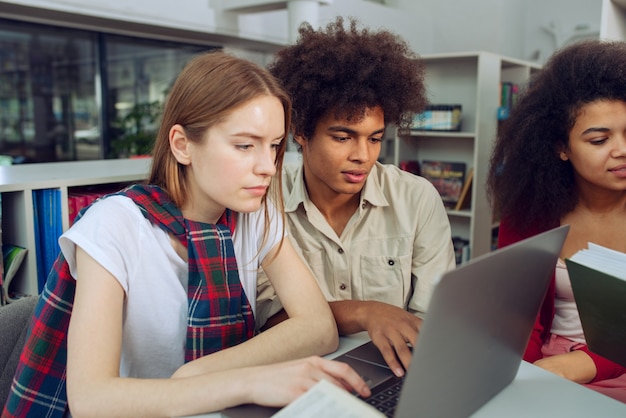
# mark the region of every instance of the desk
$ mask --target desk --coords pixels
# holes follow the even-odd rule
[[[472,418],[513,418],[542,417],[587,418],[595,416],[610,417],[626,417],[626,405],[589,389],[548,372],[527,362],[522,362],[515,380],[476,412]],[[368,336],[365,332],[341,338],[339,350],[325,357],[333,358],[369,340]],[[223,416],[219,413],[195,415],[193,418],[219,418]]]

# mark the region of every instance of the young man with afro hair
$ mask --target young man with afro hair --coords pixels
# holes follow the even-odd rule
[[[290,237],[315,275],[333,311],[341,335],[366,331],[396,375],[403,375],[411,360],[410,346],[415,342],[438,275],[455,267],[449,220],[438,192],[427,180],[378,161],[385,130],[389,125],[408,127],[415,113],[421,112],[427,103],[423,64],[402,39],[389,31],[360,28],[356,20],[350,19],[346,28],[342,17],[316,31],[307,23],[301,25],[297,42],[278,51],[268,70],[281,82],[293,99],[292,134],[302,156],[302,164],[286,166],[283,172],[283,190]],[[261,279],[259,283],[259,320],[268,327],[286,317],[268,282]]]

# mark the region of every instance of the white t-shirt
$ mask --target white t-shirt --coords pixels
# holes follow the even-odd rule
[[[165,378],[171,376],[184,362],[188,297],[187,292],[188,265],[177,254],[171,244],[169,236],[161,229],[147,220],[131,199],[123,196],[111,196],[96,203],[59,240],[60,247],[69,265],[72,276],[76,278],[75,245],[79,246],[114,276],[123,288],[126,296],[123,319],[123,335],[120,373],[121,377]],[[256,309],[256,276],[261,261],[280,240],[283,221],[277,216],[275,208],[270,204],[271,229],[266,242],[261,246],[264,234],[264,209],[248,214],[239,214],[233,238],[240,279],[254,313]]]
[[[551,333],[565,337],[576,342],[586,344],[584,335],[572,289],[568,271],[565,263],[562,259],[558,259],[555,273],[555,314],[552,322]]]

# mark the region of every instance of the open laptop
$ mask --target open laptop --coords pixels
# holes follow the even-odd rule
[[[392,407],[384,412],[391,417],[467,417],[507,386],[516,376],[537,315],[544,297],[569,227],[562,226],[479,257],[443,275],[435,288],[427,315],[414,348],[412,361],[403,382],[396,379],[372,343],[367,343],[340,356],[335,359],[347,362],[368,381],[374,395],[364,401],[372,403],[383,393],[398,389],[400,395],[392,395],[390,399],[374,406],[383,411],[385,405]],[[276,409],[247,405],[221,411],[224,416],[235,418],[271,416]]]

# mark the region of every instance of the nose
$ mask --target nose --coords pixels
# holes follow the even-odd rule
[[[266,147],[259,147],[259,153],[255,166],[255,173],[259,175],[266,176],[273,176],[276,172],[276,167],[275,163],[276,155],[276,148],[272,146]]]
[[[622,134],[617,142],[617,144],[613,150],[611,155],[615,158],[619,158],[626,157],[626,133]]]
[[[350,157],[352,161],[364,163],[368,162],[370,158],[370,144],[367,138],[363,138],[361,137],[354,141],[354,145],[351,152]]]

